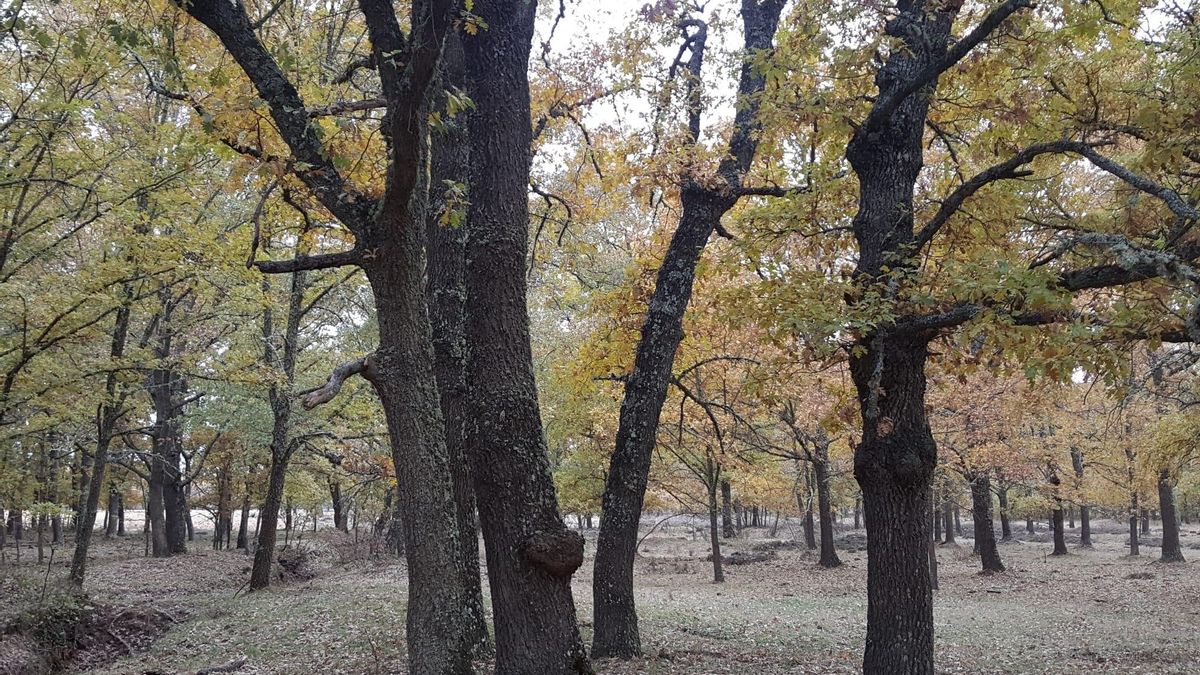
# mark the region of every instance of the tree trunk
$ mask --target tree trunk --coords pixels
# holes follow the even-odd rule
[[[931,486],[937,451],[924,411],[926,345],[923,341],[877,340],[861,356],[851,357],[851,372],[857,388],[864,421],[863,439],[855,451],[855,476],[862,490],[867,533],[868,591],[867,632],[863,669],[867,674],[931,674],[933,670],[933,609],[928,547]]]
[[[1053,488],[1053,499],[1054,507],[1051,513],[1051,526],[1053,533],[1054,548],[1051,556],[1067,555],[1068,551],[1065,542],[1063,501],[1059,493],[1060,481],[1056,473],[1051,471],[1049,481]]]
[[[462,41],[456,33],[447,37],[443,61],[443,87],[432,105],[444,113],[446,126],[441,133],[435,132],[431,139],[431,169],[430,207],[427,216],[427,276],[426,289],[435,359],[434,368],[446,433],[446,447],[450,465],[460,549],[460,573],[464,590],[467,639],[473,643],[475,653],[481,654],[491,649],[482,596],[475,494],[465,448],[464,406],[467,390],[465,367],[466,282],[465,277],[467,227],[453,225],[454,210],[463,207],[445,198],[448,184],[466,184],[469,179],[470,142],[465,120],[445,112],[448,88],[467,89]]]
[[[1002,536],[1000,541],[1011,541],[1012,535],[1009,517],[1008,493],[1009,487],[1003,486],[997,490],[997,494],[1000,510],[1001,532]]]
[[[348,511],[348,505],[344,502],[340,483],[336,480],[330,480],[329,485],[334,513],[335,528],[343,532],[349,532]]]
[[[615,447],[606,479],[595,563],[593,588],[594,620],[593,654],[598,657],[634,657],[641,651],[633,593],[633,568],[641,513],[658,423],[679,344],[683,336],[682,321],[691,297],[697,265],[708,239],[739,198],[734,194],[756,153],[760,127],[757,95],[765,86],[765,78],[747,54],[741,67],[738,86],[739,102],[727,154],[716,171],[730,189],[715,189],[699,184],[691,175],[680,175],[681,215],[659,269],[637,345],[632,371],[626,380]],[[743,3],[742,14],[746,53],[770,48],[784,2],[769,0],[762,3]],[[702,107],[699,84],[702,73],[706,27],[701,23],[691,29],[690,58],[683,66],[687,72],[688,126],[690,141],[699,144]]]
[[[249,515],[251,500],[250,489],[248,484],[244,492],[241,506],[238,532],[236,542],[236,549],[245,550],[248,546],[248,537]]]
[[[532,144],[528,63],[536,12],[536,4],[522,0],[477,0],[472,10],[488,23],[488,29],[463,39],[469,94],[476,107],[469,116],[471,169],[466,256],[466,381],[470,383],[465,406],[465,444],[474,480],[494,612],[497,674],[587,672],[591,670],[578,628],[569,580],[583,560],[583,538],[564,524],[559,512],[538,405],[533,369],[525,279],[529,227],[528,190]],[[409,547],[414,546],[413,523],[405,522]]]
[[[148,475],[145,510],[145,524],[149,529],[151,552],[154,557],[165,557],[170,555],[170,549],[167,537],[167,528],[165,518],[164,496],[165,470],[162,463],[157,455],[152,453],[150,461],[151,465]]]
[[[835,551],[832,513],[829,480],[828,453],[828,445],[820,445],[818,449],[818,455],[813,463],[818,501],[818,509],[820,529],[820,566],[826,568],[832,568],[840,566],[841,562]]]
[[[982,569],[983,573],[1001,572],[1005,569],[1001,561],[994,534],[992,514],[992,496],[989,476],[986,472],[976,473],[971,482],[972,504],[972,515],[974,523],[974,536],[981,560]]]
[[[948,545],[956,543],[956,532],[954,524],[954,501],[951,496],[951,492],[948,485],[944,491],[944,500],[942,505],[943,527],[945,538],[943,544]]]
[[[275,547],[277,536],[279,510],[282,502],[287,470],[287,458],[280,452],[280,457],[276,459],[275,443],[278,439],[278,431],[273,433],[272,450],[272,457],[266,493],[259,511],[260,523],[248,590],[253,591],[269,588],[275,556]]]
[[[941,512],[940,502],[938,500],[939,494],[937,488],[932,488],[931,493],[931,497],[934,501],[932,506],[934,514],[933,521],[933,539],[940,545],[942,536],[942,524],[943,520]]]
[[[722,536],[725,538],[731,538],[737,535],[734,525],[732,513],[732,506],[731,485],[728,480],[721,480],[721,504],[722,526]]]
[[[724,583],[723,565],[718,524],[718,506],[716,493],[717,489],[715,482],[710,482],[708,489],[708,501],[711,555],[713,571],[713,583]]]
[[[123,494],[118,494],[118,525],[117,536],[122,537],[126,536],[125,527],[125,512]]]
[[[1179,522],[1176,510],[1172,479],[1170,472],[1164,469],[1159,472],[1157,484],[1159,500],[1159,508],[1162,520],[1162,544],[1160,561],[1165,563],[1184,562],[1184,558],[1180,544]]]
[[[861,528],[861,495],[855,497],[854,514],[854,529],[857,530]]]
[[[70,580],[77,587],[82,588],[86,571],[88,551],[95,523],[109,447],[117,422],[121,416],[125,392],[118,393],[119,384],[116,370],[112,368],[107,375],[105,385],[106,401],[100,405],[96,418],[97,428],[96,448],[92,460],[91,479],[88,483],[86,496],[77,517],[75,545],[70,571]],[[125,289],[125,301],[116,312],[110,351],[110,357],[114,362],[124,356],[130,317],[129,298],[133,295],[128,284]]]
[[[1140,555],[1139,539],[1138,532],[1138,495],[1136,491],[1130,493],[1130,507],[1128,519],[1129,529],[1129,555],[1136,556]]]
[[[105,534],[106,538],[110,538],[115,535],[118,527],[119,493],[115,484],[109,486]]]
[[[1150,518],[1148,510],[1149,509],[1143,508],[1140,511],[1140,534],[1149,534],[1150,528]]]

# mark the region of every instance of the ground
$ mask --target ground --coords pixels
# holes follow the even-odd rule
[[[244,593],[250,560],[242,552],[212,552],[208,540],[194,542],[191,554],[171,559],[144,558],[141,539],[101,542],[86,586],[96,601],[117,606],[155,608],[171,627],[146,650],[85,671],[96,673],[191,673],[245,656],[240,673],[403,673],[405,576],[401,563],[371,558],[369,545],[325,530],[301,542],[314,552],[315,579],[283,585],[263,593]],[[1144,545],[1141,558],[1124,556],[1125,538],[1118,523],[1100,523],[1094,550],[1073,549],[1068,557],[1052,557],[1045,532],[1000,545],[1009,572],[980,576],[969,538],[938,550],[941,588],[936,594],[937,668],[945,673],[1194,673],[1200,655],[1200,563],[1156,564],[1157,549]],[[637,597],[646,658],[628,662],[598,661],[598,673],[857,673],[865,622],[865,562],[863,533],[844,526],[839,536],[841,569],[820,570],[813,554],[794,546],[795,528],[784,524],[773,538],[767,529],[748,530],[740,539],[725,542],[726,553],[781,547],[770,560],[726,567],[727,583],[712,584],[704,533],[686,525],[660,528],[643,541],[637,572]],[[574,578],[575,597],[585,640],[590,640],[590,559]],[[1200,562],[1200,530],[1184,527],[1185,555]]]

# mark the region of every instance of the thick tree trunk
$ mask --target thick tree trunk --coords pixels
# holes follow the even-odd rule
[[[987,473],[977,473],[971,482],[972,504],[972,515],[974,523],[974,536],[981,560],[982,569],[983,573],[1001,572],[1005,569],[1001,561],[994,534],[992,514],[992,496],[990,484],[990,478]]]
[[[482,599],[475,493],[465,449],[464,407],[467,390],[465,375],[465,345],[466,297],[465,264],[467,227],[454,225],[453,210],[463,207],[444,198],[448,184],[467,183],[470,166],[470,142],[464,118],[445,113],[446,128],[433,134],[431,140],[430,208],[427,217],[427,279],[426,288],[435,360],[434,368],[446,433],[446,447],[451,470],[460,553],[460,570],[464,592],[467,637],[474,643],[476,653],[487,652],[491,647]],[[435,109],[445,110],[447,88],[467,89],[461,37],[452,33],[447,39],[443,59],[442,90],[434,102]]]
[[[931,485],[937,450],[925,416],[924,402],[925,386],[924,364],[928,354],[925,342],[896,340],[888,344],[876,338],[875,348],[851,359],[851,372],[857,388],[864,421],[863,440],[855,450],[855,475],[863,493],[867,531],[868,590],[867,633],[863,665],[865,674],[931,674],[933,670],[933,612],[928,541]]]
[[[826,568],[838,567],[841,563],[835,551],[832,513],[829,480],[829,469],[827,456],[828,450],[827,446],[818,446],[818,456],[813,463],[818,501],[818,509],[820,529],[820,566]]]
[[[721,504],[722,526],[722,536],[725,538],[731,538],[737,535],[734,525],[732,511],[732,504],[731,485],[728,480],[721,480]]]
[[[125,509],[124,505],[123,494],[118,494],[118,522],[117,537],[123,537],[126,535],[125,528]]]
[[[1165,563],[1184,562],[1184,558],[1180,544],[1179,522],[1176,510],[1172,479],[1169,471],[1163,470],[1159,472],[1157,484],[1159,500],[1159,508],[1162,520],[1162,544],[1160,561]]]
[[[531,140],[528,58],[534,31],[536,5],[525,0],[477,0],[472,10],[488,23],[488,29],[463,39],[469,94],[476,107],[469,117],[471,167],[466,258],[466,381],[470,383],[465,406],[465,443],[474,479],[494,613],[497,674],[591,672],[579,632],[569,581],[583,559],[583,538],[564,524],[559,512],[539,410],[533,371],[525,281],[529,223],[528,198]],[[406,532],[410,548],[416,539]]]

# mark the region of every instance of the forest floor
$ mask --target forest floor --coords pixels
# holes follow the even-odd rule
[[[101,541],[86,584],[93,600],[114,606],[152,608],[171,627],[145,650],[98,667],[75,666],[78,673],[186,673],[246,658],[238,673],[404,673],[405,575],[402,563],[369,557],[367,546],[339,533],[324,531],[303,541],[313,553],[314,579],[280,585],[263,594],[243,592],[250,561],[242,551],[212,552],[206,539],[194,542],[191,554],[169,559],[144,558],[140,539]],[[946,673],[1196,673],[1200,659],[1200,562],[1170,565],[1157,564],[1158,549],[1145,544],[1137,559],[1124,555],[1125,537],[1117,523],[1098,523],[1095,550],[1073,549],[1068,557],[1052,557],[1044,530],[1000,545],[1007,573],[981,576],[968,539],[938,549],[941,590],[935,594],[937,669]],[[819,569],[813,554],[795,546],[795,525],[783,526],[773,539],[765,528],[746,530],[740,538],[723,542],[724,554],[776,549],[766,561],[726,566],[726,584],[712,584],[705,534],[688,525],[660,529],[643,541],[635,579],[645,658],[633,661],[597,661],[597,673],[723,674],[728,673],[853,673],[859,670],[865,623],[865,538],[862,531],[843,529],[838,538],[842,568]],[[585,640],[590,642],[591,560],[574,576],[575,597]],[[1184,526],[1183,545],[1189,560],[1200,561],[1200,530]],[[11,560],[0,576],[12,574]]]

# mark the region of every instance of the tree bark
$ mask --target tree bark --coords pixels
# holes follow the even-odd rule
[[[125,396],[124,390],[118,395],[119,384],[116,369],[111,369],[105,379],[105,402],[101,403],[96,415],[97,431],[96,445],[92,460],[91,479],[87,485],[87,492],[77,516],[75,546],[69,575],[71,583],[77,587],[82,588],[85,576],[90,543],[93,533],[107,459],[107,455],[118,421],[123,414],[122,407]],[[110,359],[115,362],[124,356],[130,319],[130,305],[131,289],[126,285],[124,301],[115,314],[110,351]]]
[[[110,538],[115,535],[118,528],[119,492],[115,484],[110,484],[109,489],[106,520],[105,537]]]
[[[1162,544],[1160,561],[1164,563],[1185,562],[1180,543],[1179,522],[1175,502],[1173,480],[1170,472],[1164,469],[1159,472],[1157,484],[1159,500],[1159,508],[1162,520]]]
[[[707,488],[708,494],[708,504],[710,531],[710,540],[713,575],[713,583],[721,583],[725,581],[723,570],[723,563],[720,542],[718,523],[717,480],[710,480]],[[712,463],[710,459],[709,463],[711,468]]]
[[[868,587],[867,636],[863,664],[864,674],[904,673],[925,675],[933,673],[933,613],[928,544],[929,497],[937,450],[924,411],[926,343],[907,343],[899,340],[851,359],[851,369],[864,415],[863,441],[855,450],[855,476],[863,492],[867,535]],[[885,364],[876,374],[875,360],[881,358]]]
[[[660,267],[638,341],[632,371],[626,381],[614,451],[606,481],[594,569],[593,593],[594,617],[593,654],[598,657],[632,657],[640,654],[641,646],[633,593],[633,570],[640,519],[658,423],[679,344],[683,337],[682,321],[692,293],[696,267],[708,239],[738,199],[732,191],[739,187],[757,149],[760,126],[756,94],[765,88],[765,78],[749,58],[755,52],[770,48],[784,3],[780,0],[742,1],[745,58],[739,74],[739,102],[728,154],[716,171],[729,189],[713,189],[699,184],[689,176],[681,176],[681,215]],[[689,134],[692,141],[699,142],[702,105],[699,92],[706,27],[699,22],[689,40],[690,58],[686,65]]]
[[[570,584],[571,577],[583,560],[583,538],[564,524],[559,512],[539,410],[532,364],[525,281],[529,223],[528,194],[532,139],[528,63],[536,12],[535,3],[524,0],[476,0],[473,11],[488,23],[488,29],[463,38],[468,90],[475,107],[469,117],[471,170],[466,255],[466,381],[470,383],[465,406],[465,444],[474,480],[494,612],[497,674],[591,672],[579,633]],[[414,543],[410,522],[405,523],[410,548]]]
[[[943,529],[945,537],[944,542],[945,545],[956,544],[956,532],[954,524],[954,512],[953,499],[948,484],[943,492],[944,500],[942,506],[942,511]]]
[[[725,538],[734,538],[737,534],[734,525],[732,511],[732,505],[731,484],[727,479],[721,481],[721,504],[722,526],[722,536]]]
[[[1140,555],[1139,537],[1138,528],[1138,503],[1139,499],[1136,491],[1131,491],[1130,496],[1130,508],[1128,517],[1129,533],[1129,555],[1134,556]]]
[[[1001,535],[1001,541],[1007,541],[1011,540],[1012,536],[1009,514],[1008,494],[1009,488],[1003,485],[996,491],[1000,509]]]
[[[983,573],[1001,572],[1005,569],[1001,561],[994,534],[992,514],[992,496],[989,475],[985,472],[979,472],[973,476],[971,482],[972,504],[972,514],[974,526],[974,535],[981,561]]]
[[[238,532],[236,542],[236,549],[240,549],[245,550],[248,546],[248,536],[249,514],[251,501],[250,488],[248,484],[246,484],[241,505]]]
[[[841,562],[836,553],[834,542],[833,524],[829,480],[828,444],[818,445],[817,457],[813,463],[818,500],[818,509],[820,529],[820,566],[826,568],[834,568],[840,566]]]
[[[464,590],[467,638],[475,645],[475,653],[487,652],[491,647],[482,598],[475,494],[465,448],[464,405],[467,392],[465,354],[466,289],[465,266],[467,227],[456,223],[453,210],[463,208],[444,197],[450,184],[464,184],[469,180],[470,140],[463,116],[455,117],[448,112],[446,91],[450,88],[465,90],[467,86],[462,42],[459,35],[452,33],[447,37],[443,61],[442,86],[433,104],[445,117],[445,130],[431,134],[430,208],[427,217],[427,238],[428,264],[426,288],[435,360],[434,368],[446,433],[446,446],[450,464],[460,551],[460,573]]]

